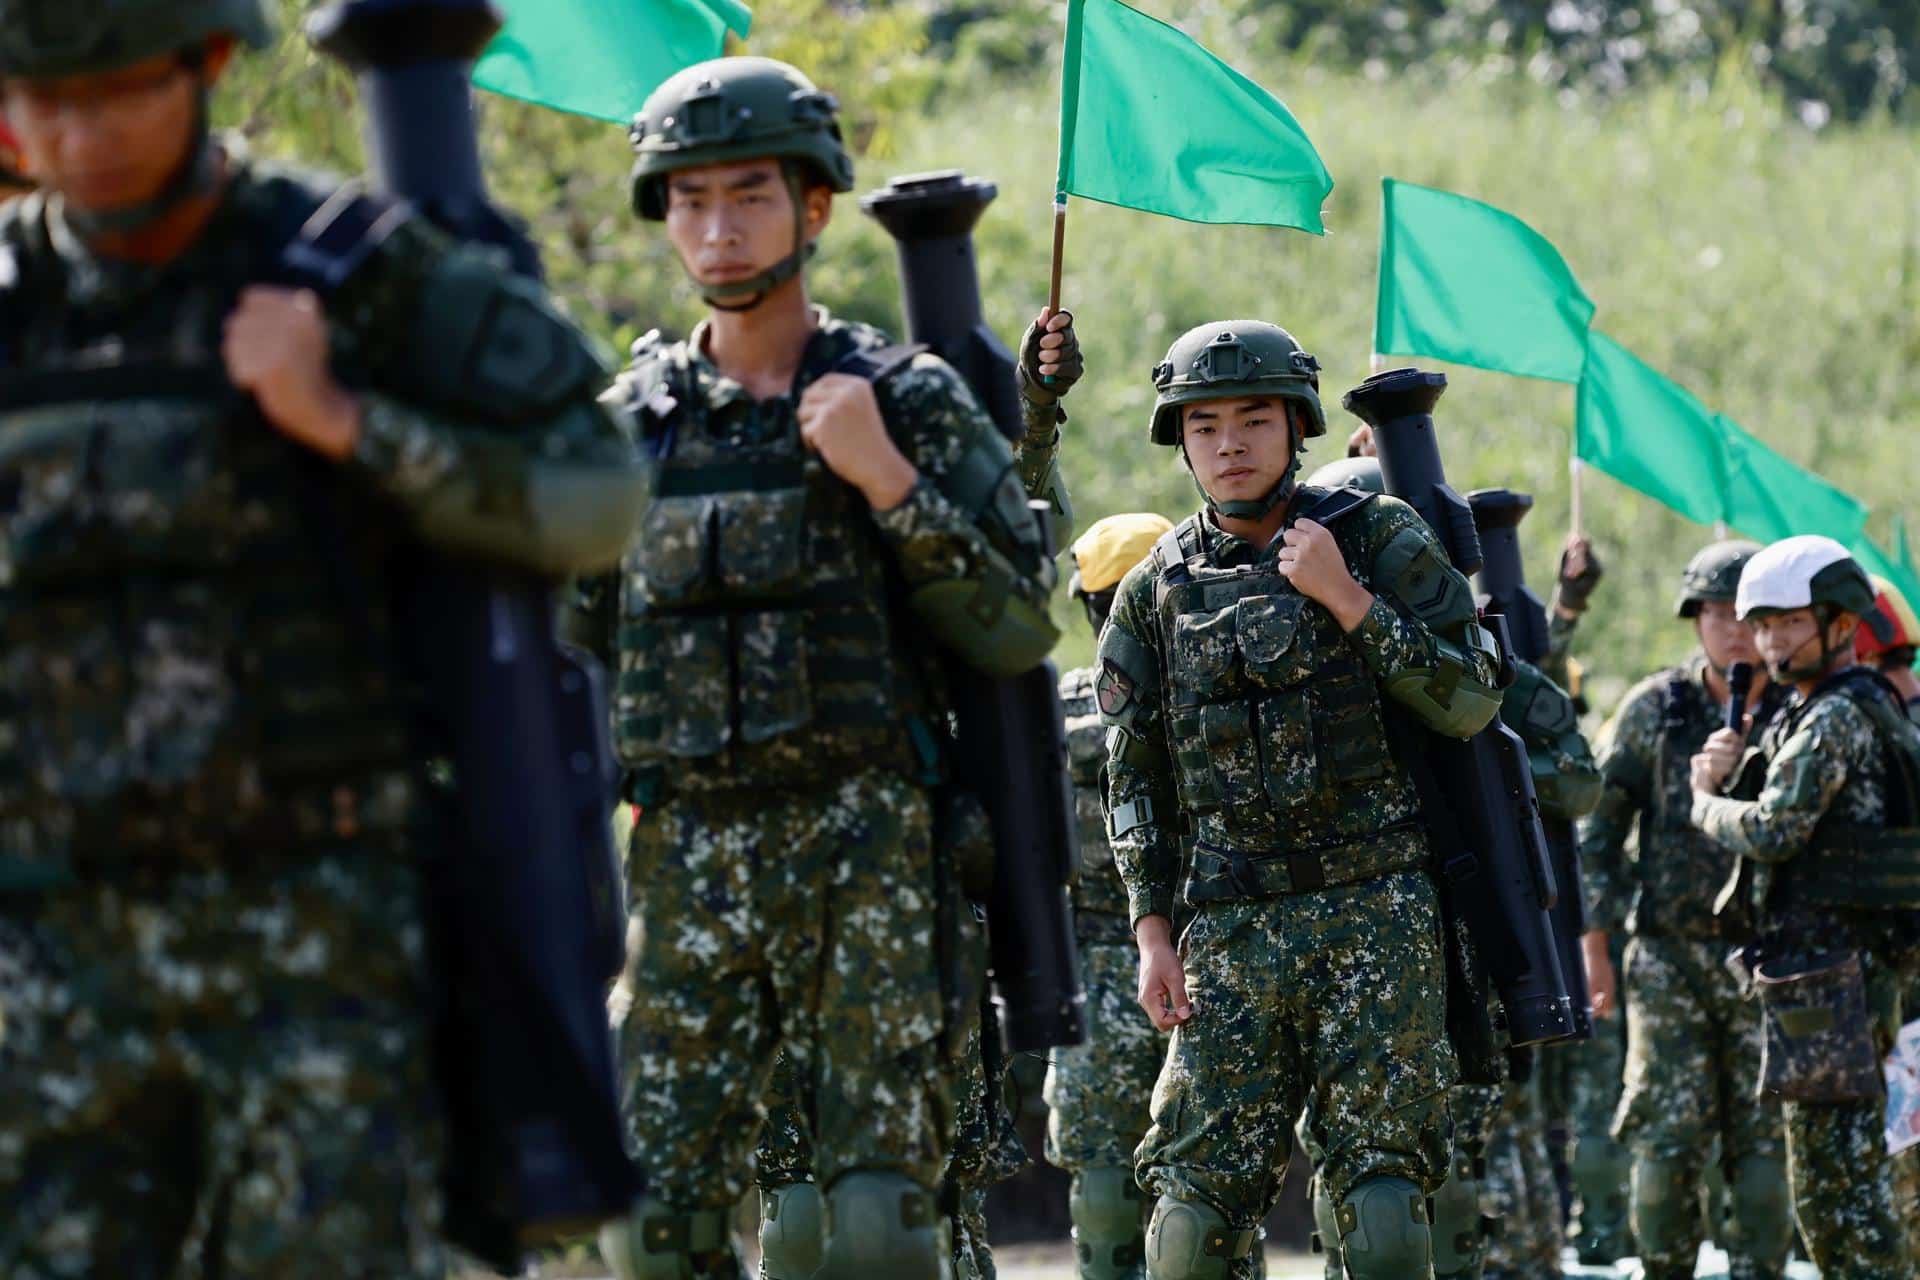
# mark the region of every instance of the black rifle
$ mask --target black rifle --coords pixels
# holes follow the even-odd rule
[[[553,582],[423,552],[407,570],[404,633],[427,693],[427,748],[447,758],[453,779],[445,843],[429,874],[443,998],[437,1048],[451,1135],[445,1179],[447,1237],[501,1271],[518,1272],[525,1249],[624,1213],[641,1187],[623,1147],[605,995],[621,963],[624,923],[607,817],[614,778],[602,671],[559,645],[553,631]],[[308,35],[357,74],[375,183],[384,196],[404,201],[457,237],[504,248],[522,273],[538,276],[537,251],[487,199],[475,135],[469,68],[501,22],[488,0],[346,0],[314,15]],[[310,229],[287,253],[291,270],[335,288],[364,258],[378,221],[348,218]]]
[[[1502,1005],[1513,1047],[1564,1040],[1574,1033],[1573,1007],[1561,971],[1548,912],[1557,896],[1523,743],[1498,720],[1465,743],[1431,732],[1390,707],[1402,758],[1421,785],[1425,820],[1434,843],[1442,895],[1452,919],[1464,923]],[[1407,501],[1438,535],[1456,569],[1471,574],[1479,569],[1483,557],[1468,504],[1447,484],[1431,411],[1446,387],[1445,375],[1404,368],[1372,376],[1345,397],[1342,405],[1373,427],[1387,493]],[[1485,622],[1508,650],[1503,619],[1491,616]]]
[[[1516,657],[1536,665],[1545,655],[1550,643],[1545,605],[1527,585],[1517,531],[1521,521],[1533,507],[1533,497],[1505,489],[1478,490],[1467,495],[1484,557],[1477,581],[1487,613],[1504,618]],[[1581,938],[1587,930],[1582,871],[1573,821],[1541,814],[1541,824],[1558,894],[1550,916],[1562,976],[1572,1003],[1573,1040],[1591,1040],[1593,1025]]]
[[[992,821],[996,872],[987,910],[994,994],[1006,1049],[1017,1053],[1078,1044],[1085,1039],[1084,1006],[1068,891],[1076,856],[1071,785],[1057,668],[1049,661],[1018,677],[1002,680],[950,662],[947,669],[956,707],[955,781],[980,799]],[[998,191],[991,182],[948,171],[902,178],[863,198],[861,206],[895,238],[899,252],[908,337],[949,361],[967,380],[1003,434],[1016,441],[1022,433],[1014,358],[985,323],[971,231]]]

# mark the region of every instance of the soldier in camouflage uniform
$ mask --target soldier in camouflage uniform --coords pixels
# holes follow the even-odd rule
[[[1757,659],[1748,631],[1733,615],[1732,601],[1742,571],[1758,545],[1720,541],[1700,551],[1684,572],[1676,613],[1693,622],[1701,649],[1686,665],[1657,673],[1634,687],[1601,736],[1600,763],[1607,784],[1599,807],[1582,827],[1581,851],[1587,878],[1589,918],[1597,935],[1628,934],[1624,970],[1630,1058],[1615,1132],[1633,1153],[1631,1204],[1633,1230],[1649,1280],[1691,1277],[1704,1230],[1699,1205],[1703,1168],[1717,1140],[1733,1203],[1725,1227],[1734,1276],[1755,1280],[1782,1275],[1791,1243],[1780,1116],[1777,1105],[1756,1100],[1752,1085],[1758,1066],[1759,1015],[1722,964],[1731,940],[1711,906],[1731,864],[1726,852],[1692,824],[1689,759],[1724,722],[1729,665]],[[1763,724],[1783,696],[1759,674],[1750,702]],[[1628,860],[1629,837],[1637,832],[1637,854]]]
[[[1031,1162],[1006,1097],[1008,1063],[1000,1049],[991,1008],[983,1004],[959,1055],[954,1134],[940,1188],[940,1202],[951,1224],[954,1280],[992,1280],[997,1273],[990,1246],[985,1209],[990,1188],[1022,1172]],[[806,1280],[820,1269],[822,1201],[814,1173],[814,1147],[791,1065],[782,1054],[775,1071],[766,1124],[756,1156],[755,1180],[761,1198],[761,1280]],[[1071,509],[1057,463],[1060,426],[1067,420],[1061,402],[1083,374],[1084,363],[1070,313],[1044,309],[1022,338],[1017,368],[1025,433],[1015,448],[1017,471],[1030,498],[1046,503],[1054,518],[1055,538],[1070,529]],[[983,902],[954,902],[952,908],[977,960],[969,982],[976,987],[984,981],[982,937]],[[952,861],[951,878],[957,885],[968,851],[950,847],[938,850]],[[943,823],[949,837],[963,833],[967,823]],[[991,833],[976,831],[983,843]]]
[[[1136,1163],[1140,1186],[1157,1197],[1146,1240],[1152,1280],[1220,1280],[1247,1275],[1258,1224],[1277,1196],[1298,1116],[1320,1152],[1349,1273],[1358,1280],[1429,1272],[1426,1197],[1446,1173],[1446,1091],[1458,1071],[1445,1026],[1441,921],[1414,784],[1387,747],[1385,716],[1405,714],[1465,739],[1498,714],[1494,644],[1477,622],[1471,590],[1417,514],[1394,498],[1294,486],[1305,440],[1325,433],[1316,361],[1281,329],[1255,320],[1207,324],[1179,338],[1157,370],[1153,441],[1180,449],[1207,503],[1124,579],[1101,642],[1096,697],[1109,732],[1109,829],[1140,951],[1140,1002],[1159,1027],[1174,1031]],[[1170,923],[1177,890],[1195,913],[1175,952]],[[1176,884],[1188,824],[1196,837],[1184,888]]]
[[[1743,758],[1745,734],[1718,729],[1691,763],[1693,825],[1740,861],[1738,878],[1722,896],[1723,913],[1750,912],[1758,933],[1762,987],[1785,983],[1764,999],[1763,1083],[1782,1095],[1795,1217],[1812,1260],[1828,1280],[1913,1280],[1915,1270],[1894,1197],[1892,1163],[1884,1148],[1884,1087],[1878,1066],[1899,1023],[1901,990],[1914,979],[1920,916],[1920,732],[1884,679],[1854,665],[1854,630],[1872,610],[1873,590],[1859,564],[1832,538],[1787,538],[1754,555],[1741,575],[1737,605],[1775,682],[1792,687],[1796,696],[1765,730],[1759,747],[1765,775],[1752,799],[1719,794]],[[1822,990],[1807,975],[1821,969],[1854,977]],[[1849,1065],[1859,1080],[1836,1078]]]
[[[0,679],[5,767],[0,784],[0,1272],[15,1280],[169,1276],[401,1277],[442,1275],[422,868],[438,848],[414,734],[419,694],[396,659],[398,561],[423,544],[559,577],[615,563],[642,512],[646,478],[614,413],[594,403],[607,369],[536,287],[403,215],[346,284],[327,298],[275,285],[286,246],[335,189],[251,164],[207,131],[207,98],[238,44],[265,45],[271,32],[258,0],[128,0],[106,5],[0,0],[0,99],[43,190],[0,210]]]
[[[1133,1154],[1147,1128],[1149,1100],[1165,1056],[1166,1039],[1142,1014],[1136,1002],[1136,956],[1124,887],[1113,865],[1105,814],[1106,733],[1094,694],[1095,667],[1066,672],[1061,683],[1074,785],[1081,864],[1073,898],[1087,1009],[1087,1044],[1055,1053],[1043,1091],[1049,1108],[1046,1159],[1073,1175],[1069,1200],[1080,1280],[1137,1280],[1144,1275],[1144,1203],[1133,1174]],[[1071,586],[1097,636],[1105,622],[1121,580],[1172,526],[1163,516],[1141,513],[1112,516],[1093,525],[1073,546],[1076,570]]]
[[[1054,570],[1008,444],[949,365],[811,307],[802,268],[853,175],[830,98],[787,65],[731,57],[684,70],[654,92],[636,122],[635,209],[665,228],[711,310],[686,342],[643,341],[609,398],[637,412],[641,442],[660,467],[659,496],[621,574],[586,584],[581,633],[617,665],[615,741],[641,814],[629,853],[634,1001],[620,1027],[627,1125],[650,1191],[602,1248],[627,1280],[737,1274],[725,1219],[748,1182],[777,1049],[787,1050],[825,1200],[824,1276],[935,1277],[950,1268],[948,1230],[936,1198],[954,1125],[934,822],[948,704],[941,654],[997,674],[1022,672],[1042,660],[1058,636],[1045,608]]]

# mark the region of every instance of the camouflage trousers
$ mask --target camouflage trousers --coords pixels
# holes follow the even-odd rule
[[[1136,1001],[1138,950],[1128,941],[1084,941],[1079,953],[1087,1004],[1087,1042],[1083,1045],[1054,1052],[1043,1089],[1049,1112],[1045,1155],[1049,1163],[1066,1170],[1130,1167],[1150,1121],[1149,1104],[1166,1055],[1167,1037],[1155,1029]]]
[[[1510,1081],[1494,1114],[1491,1137],[1486,1148],[1486,1175],[1483,1184],[1483,1211],[1499,1219],[1486,1250],[1485,1275],[1510,1280],[1543,1280],[1561,1275],[1562,1224],[1560,1202],[1547,1140],[1546,1119],[1540,1103],[1541,1083],[1537,1074],[1525,1081]]]
[[[1555,1124],[1565,1125],[1565,1149],[1560,1153],[1568,1165],[1573,1196],[1572,1215],[1566,1232],[1588,1261],[1598,1262],[1632,1254],[1632,1243],[1627,1224],[1628,1158],[1611,1132],[1623,1087],[1627,1044],[1625,1016],[1617,1013],[1607,1020],[1596,1020],[1591,1040],[1552,1046],[1538,1055],[1536,1068],[1541,1080],[1543,1107],[1550,1130]],[[1616,971],[1622,960],[1615,956]]]
[[[1757,1099],[1762,1016],[1758,1003],[1746,999],[1724,964],[1727,943],[1717,940],[1638,936],[1627,947],[1623,977],[1628,1006],[1628,1061],[1625,1087],[1615,1131],[1638,1157],[1678,1169],[1678,1199],[1697,1202],[1703,1174],[1717,1141],[1722,1169],[1730,1171],[1751,1156],[1779,1158],[1785,1145],[1779,1104]],[[1690,1274],[1707,1225],[1699,1214],[1689,1214],[1686,1229],[1667,1242],[1641,1241],[1641,1255],[1651,1274]],[[1780,1275],[1785,1265],[1784,1250],[1778,1257],[1734,1257],[1734,1274]]]
[[[815,1174],[825,1186],[851,1170],[887,1170],[932,1189],[939,1184],[952,1131],[953,1090],[940,1036],[944,1019],[935,943],[935,885],[929,796],[924,788],[889,771],[869,770],[811,792],[681,793],[639,816],[628,855],[630,1007],[616,1015],[626,1119],[632,1147],[656,1197],[682,1211],[728,1208],[747,1190],[778,1051],[787,1051],[795,1096],[807,1100]]]
[[[977,1028],[968,1036],[960,1066],[953,1139],[941,1185],[941,1198],[952,1221],[954,1280],[993,1280],[997,1273],[990,1246],[985,1209],[989,1188],[1020,1173],[1030,1161],[1005,1097],[1005,1067],[997,1060],[989,1071]],[[775,1071],[766,1126],[756,1156],[756,1184],[764,1191],[814,1180],[814,1144],[806,1117],[806,1108],[789,1062],[783,1053]]]
[[[1840,1104],[1784,1103],[1788,1160],[1795,1215],[1806,1250],[1825,1280],[1915,1280],[1920,1273],[1913,1256],[1912,1225],[1901,1217],[1896,1181],[1896,1160],[1884,1150],[1885,1100],[1876,1099]],[[1812,917],[1812,926],[1826,925],[1820,937],[1859,942],[1878,1053],[1888,1052],[1900,1022],[1902,998],[1913,977],[1912,967],[1899,968],[1888,962],[1890,925],[1864,929],[1849,940],[1849,922]],[[1810,936],[1807,921],[1802,921],[1797,936]]]
[[[1446,1174],[1448,1154],[1446,1090],[1458,1072],[1445,1027],[1444,970],[1436,892],[1425,872],[1406,872],[1303,895],[1206,904],[1182,937],[1181,949],[1194,1016],[1174,1032],[1153,1099],[1152,1124],[1137,1153],[1138,1182],[1152,1195],[1210,1202],[1237,1231],[1256,1228],[1276,1199],[1291,1153],[1296,1116],[1315,1151],[1325,1154],[1322,1174],[1336,1206],[1356,1183],[1377,1176],[1402,1176],[1431,1192]]]
[[[12,1280],[170,1280],[429,1277],[445,1274],[437,1238],[441,1132],[430,1061],[430,1014],[419,864],[404,839],[317,850],[231,849],[233,871],[143,872],[0,900],[0,1274]]]

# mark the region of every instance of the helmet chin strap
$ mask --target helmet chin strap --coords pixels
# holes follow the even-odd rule
[[[783,160],[782,169],[791,198],[795,216],[795,249],[771,267],[745,280],[712,285],[700,284],[702,299],[716,310],[738,313],[750,311],[762,304],[774,291],[800,275],[817,250],[817,243],[806,238],[805,188],[799,166]]]
[[[1820,679],[1835,667],[1835,657],[1852,651],[1852,635],[1844,643],[1836,645],[1828,643],[1828,632],[1834,619],[1823,608],[1815,609],[1819,627],[1817,634],[1797,647],[1783,660],[1777,663],[1769,662],[1768,666],[1775,680],[1786,683]],[[1793,666],[1791,660],[1816,641],[1820,646],[1820,654],[1815,664],[1808,666]]]
[[[220,174],[220,152],[213,139],[210,120],[210,88],[202,77],[197,91],[193,129],[194,139],[188,154],[160,191],[153,196],[130,205],[104,210],[79,210],[62,201],[62,218],[84,240],[137,232],[153,226],[190,201],[214,191]],[[199,62],[189,60],[189,68],[199,75]]]
[[[1256,522],[1265,518],[1290,498],[1296,489],[1296,479],[1303,465],[1302,433],[1297,428],[1292,432],[1293,444],[1291,462],[1281,478],[1263,498],[1218,502],[1201,487],[1195,475],[1195,481],[1208,507],[1218,517]]]

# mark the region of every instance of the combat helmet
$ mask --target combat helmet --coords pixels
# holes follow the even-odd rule
[[[1181,408],[1197,402],[1246,397],[1271,397],[1304,405],[1308,415],[1303,437],[1320,437],[1327,432],[1326,418],[1319,396],[1319,362],[1286,330],[1267,322],[1252,320],[1217,321],[1191,329],[1173,343],[1162,362],[1152,370],[1156,394],[1149,434],[1154,444],[1172,447],[1181,445]],[[1302,440],[1296,436],[1291,467],[1265,499],[1217,503],[1204,492],[1209,506],[1221,514],[1238,519],[1260,519],[1288,498],[1302,462]]]
[[[801,271],[814,248],[805,242],[803,192],[811,185],[822,184],[839,194],[854,189],[854,166],[837,119],[838,102],[794,67],[770,58],[738,56],[703,61],[672,76],[649,96],[629,131],[638,158],[632,174],[632,204],[641,218],[662,221],[667,213],[666,176],[693,167],[772,158],[781,160],[795,208],[796,248],[787,258],[748,280],[702,288],[708,303],[723,308],[748,309]]]
[[[1682,573],[1680,591],[1675,605],[1676,617],[1690,620],[1700,615],[1702,603],[1711,602],[1731,603],[1735,601],[1743,570],[1754,555],[1762,549],[1759,543],[1735,539],[1717,541],[1706,546],[1691,559]]]
[[[1096,632],[1102,628],[1118,586],[1127,573],[1150,554],[1155,543],[1174,527],[1166,518],[1155,513],[1120,513],[1095,522],[1073,544],[1071,550],[1076,567],[1070,583],[1070,594],[1081,601]]]
[[[272,41],[272,27],[263,0],[0,0],[0,78],[51,79],[110,71],[162,55],[202,47],[215,36],[230,36],[253,48],[263,48]]]
[[[1852,637],[1842,646],[1831,645],[1826,625],[1841,612],[1857,614],[1874,635],[1885,641],[1892,637],[1891,623],[1875,609],[1875,590],[1866,572],[1839,541],[1821,535],[1803,535],[1776,541],[1753,555],[1740,575],[1735,610],[1742,621],[1793,610],[1811,609],[1819,620],[1821,653],[1816,665],[1775,664],[1774,676],[1784,680],[1808,679],[1829,670],[1837,653],[1854,651]]]
[[[1856,635],[1856,657],[1863,662],[1879,663],[1889,660],[1912,666],[1915,650],[1920,647],[1920,619],[1903,593],[1889,580],[1879,575],[1869,575],[1876,590],[1875,609],[1887,623],[1890,635],[1878,635],[1871,626],[1861,628]]]

